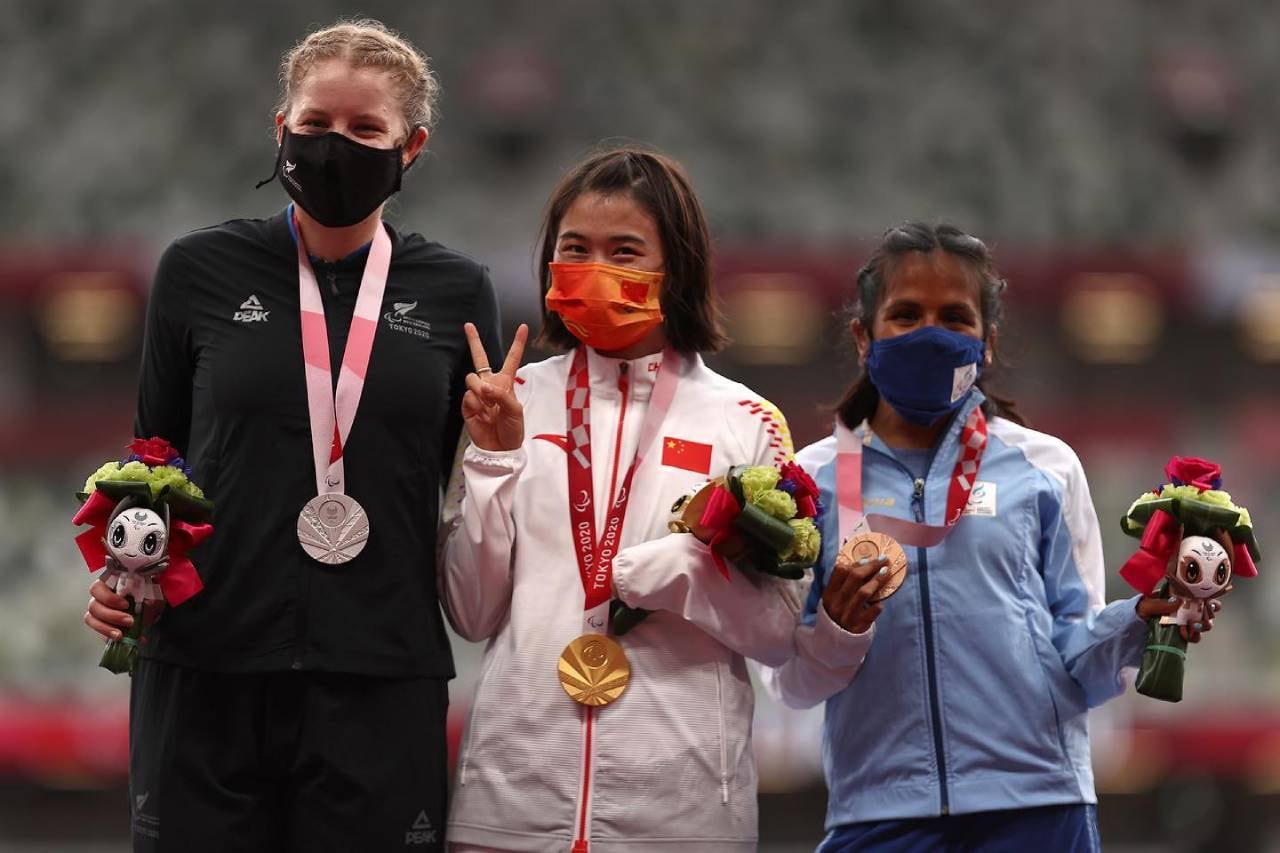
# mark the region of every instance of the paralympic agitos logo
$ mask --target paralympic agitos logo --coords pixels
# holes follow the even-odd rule
[[[426,339],[430,339],[431,326],[429,322],[410,316],[410,312],[416,309],[419,304],[416,300],[412,302],[393,302],[393,310],[385,313],[384,317],[389,328]]]

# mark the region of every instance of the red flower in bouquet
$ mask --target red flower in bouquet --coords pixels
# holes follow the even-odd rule
[[[179,457],[178,451],[162,438],[155,437],[148,439],[136,438],[127,447],[134,455],[138,456],[140,461],[150,467],[165,465]]]
[[[1221,488],[1221,467],[1216,463],[1197,457],[1180,457],[1176,456],[1171,458],[1165,469],[1166,476],[1173,485],[1190,485],[1202,490],[1216,490]]]
[[[794,488],[785,490],[790,492],[797,503],[797,518],[811,518],[816,516],[818,512],[818,499],[820,492],[814,480],[803,468],[794,462],[788,461],[780,469],[782,481],[789,484]]]

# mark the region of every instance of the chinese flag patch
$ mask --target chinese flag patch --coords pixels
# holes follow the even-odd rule
[[[638,305],[643,305],[648,301],[650,285],[644,282],[631,282],[625,281],[621,283],[621,288],[624,298]]]
[[[662,465],[676,467],[705,475],[709,474],[711,462],[712,445],[677,438],[665,437],[663,441]]]

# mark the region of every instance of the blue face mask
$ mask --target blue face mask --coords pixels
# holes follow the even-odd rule
[[[867,358],[867,367],[871,380],[883,399],[908,421],[923,426],[931,425],[954,412],[962,406],[981,374],[985,351],[984,341],[968,335],[935,326],[926,326],[908,333],[871,342]]]

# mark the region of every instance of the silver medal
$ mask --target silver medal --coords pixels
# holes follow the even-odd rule
[[[356,500],[343,493],[325,493],[312,498],[303,508],[298,517],[297,536],[303,548],[313,559],[326,564],[343,564],[353,559],[362,551],[369,538],[370,526],[366,513]]]

